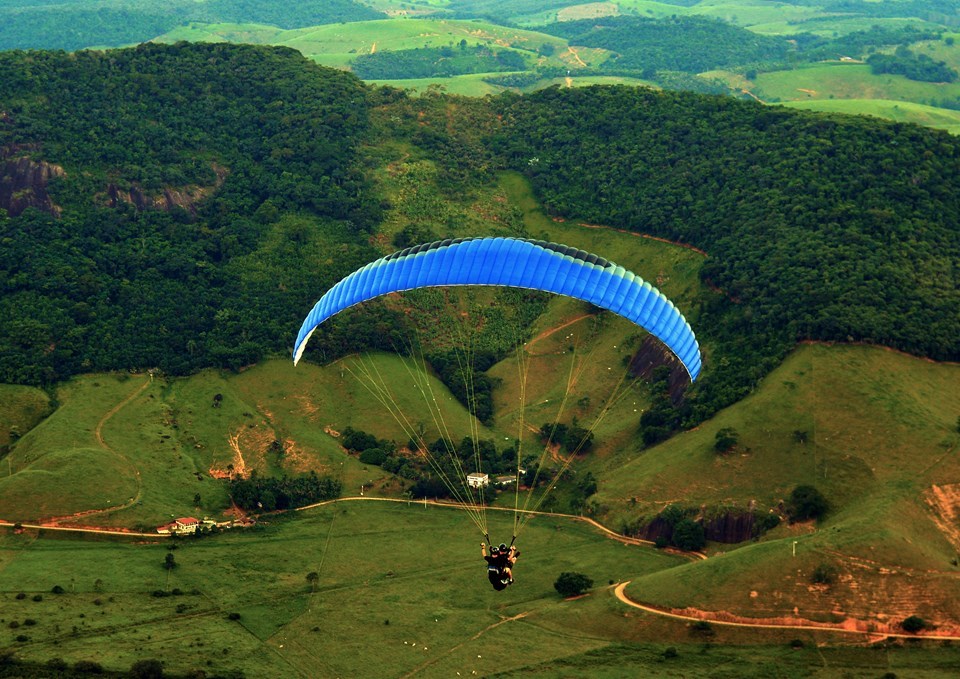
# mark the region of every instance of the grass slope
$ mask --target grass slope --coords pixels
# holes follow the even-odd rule
[[[692,605],[756,615],[789,615],[796,607],[803,613],[826,616],[837,610],[861,618],[918,615],[942,623],[960,616],[960,581],[954,561],[960,543],[956,529],[941,531],[937,524],[949,526],[933,506],[934,486],[954,489],[960,469],[956,420],[960,366],[936,364],[877,348],[806,346],[794,353],[754,394],[705,425],[647,451],[628,450],[603,462],[594,472],[601,480],[599,498],[611,523],[631,516],[631,498],[648,511],[674,502],[693,507],[756,503],[758,508],[775,507],[797,483],[816,485],[832,505],[831,513],[820,526],[781,526],[766,541],[737,549],[715,559],[685,566],[683,579],[647,579],[635,585],[635,597],[671,606]],[[711,450],[715,432],[722,427],[732,427],[740,433],[740,446],[733,452],[719,457]],[[811,573],[821,563],[837,568],[837,582],[830,588],[812,587]],[[808,443],[797,443],[793,431],[807,432]],[[790,543],[798,541],[795,559]]]
[[[36,425],[47,415],[50,409],[50,399],[43,391],[37,388],[15,385],[0,385],[0,453],[5,454],[7,446]]]
[[[921,103],[960,95],[960,83],[942,84],[913,81],[901,76],[889,75],[872,75],[868,65],[836,62],[787,71],[779,71],[757,74],[755,93],[766,101],[796,101],[838,99],[872,99],[905,101]]]
[[[947,109],[908,102],[877,99],[819,99],[817,100],[788,102],[782,105],[791,108],[855,115],[867,115],[899,122],[906,122],[944,130],[952,134],[960,134],[960,112]]]
[[[683,560],[646,548],[628,547],[602,537],[588,526],[565,520],[536,520],[523,536],[523,566],[517,569],[517,585],[503,593],[494,593],[486,583],[475,532],[463,512],[414,504],[344,503],[308,511],[273,526],[184,543],[173,553],[178,566],[168,574],[163,568],[166,546],[77,541],[0,534],[0,600],[5,620],[35,619],[36,626],[0,631],[0,648],[14,647],[20,657],[41,662],[56,655],[67,660],[95,659],[109,667],[124,668],[143,657],[163,657],[168,671],[242,669],[247,676],[369,676],[373,667],[379,676],[450,676],[456,672],[488,674],[555,660],[606,646],[611,638],[595,621],[590,635],[577,633],[576,613],[585,602],[563,602],[551,587],[559,572],[576,568],[599,584],[674,566]],[[153,589],[185,591],[183,596],[153,598]],[[508,529],[508,517],[493,518],[501,533]],[[314,593],[305,576],[311,571],[319,574]],[[192,651],[172,654],[166,650],[173,642]],[[56,583],[68,590],[63,596],[48,594]],[[13,637],[26,630],[30,641],[16,644]],[[32,595],[18,601],[14,595],[20,590]],[[503,619],[523,614],[521,619],[503,625]],[[231,611],[241,615],[237,622],[226,619]],[[616,627],[618,618],[613,612],[605,614]]]
[[[283,31],[270,27],[231,24],[195,25],[180,28],[158,37],[156,41],[175,42],[179,40],[247,42],[287,46],[296,49],[309,58],[323,65],[344,68],[358,54],[368,54],[375,51],[403,50],[424,47],[441,47],[458,43],[464,39],[470,44],[491,45],[529,51],[535,51],[545,44],[552,44],[559,54],[565,52],[567,46],[564,40],[536,32],[500,26],[484,22],[439,19],[391,19],[384,20],[335,24]],[[558,56],[557,63],[565,63]]]

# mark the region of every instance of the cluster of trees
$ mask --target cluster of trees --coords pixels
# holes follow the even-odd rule
[[[625,69],[636,71],[646,78],[654,78],[659,70],[697,73],[714,69],[748,64],[783,63],[792,47],[786,38],[761,35],[719,20],[697,17],[675,16],[659,19],[624,16],[617,16],[556,23],[540,28],[541,31],[567,39],[573,45],[607,49],[618,55],[603,66],[604,70],[615,69],[621,72]]]
[[[744,396],[799,339],[876,342],[945,361],[960,358],[960,294],[951,274],[960,246],[960,141],[946,133],[871,119],[842,118],[769,108],[728,98],[621,87],[551,90],[498,98],[506,125],[495,138],[508,163],[529,177],[548,212],[622,227],[698,246],[710,253],[700,273],[708,287],[722,291],[684,302],[688,317],[712,355],[708,368],[680,408],[679,423],[691,424]],[[662,426],[673,427],[675,420],[665,402]]]
[[[74,50],[95,46],[118,46],[145,42],[188,22],[223,23],[253,23],[271,25],[286,29],[341,22],[383,19],[386,15],[354,0],[305,0],[293,4],[279,0],[210,0],[200,3],[189,0],[173,0],[159,4],[150,0],[108,0],[91,4],[86,0],[58,0],[54,10],[48,1],[4,3],[0,8],[0,50],[19,49],[53,49]]]
[[[62,212],[60,218],[31,208],[14,219],[0,211],[0,382],[43,384],[88,371],[157,367],[175,375],[210,366],[237,368],[288,346],[300,319],[322,290],[375,255],[360,233],[377,225],[381,208],[360,168],[355,148],[369,128],[366,87],[350,74],[317,67],[292,50],[249,46],[179,44],[103,52],[0,52],[0,147],[63,167],[67,175],[48,188]],[[107,195],[110,186],[161,195],[166,188],[196,189],[206,197],[185,209],[139,209],[122,200],[112,207]],[[365,336],[378,343],[386,336],[376,316]]]
[[[568,454],[588,452],[593,446],[594,432],[584,428],[575,418],[570,425],[558,422],[549,422],[542,425],[539,430],[541,442],[546,445],[557,444]]]
[[[253,472],[249,478],[235,477],[229,481],[229,492],[235,504],[243,509],[256,512],[261,511],[265,512],[292,509],[339,497],[341,492],[341,483],[336,479],[318,476],[314,471],[307,474],[290,477],[265,477]]]
[[[403,50],[381,51],[356,57],[351,64],[352,71],[363,79],[400,79],[446,77],[474,73],[521,71],[527,68],[526,62],[519,52],[507,49],[495,50],[483,45],[467,46],[465,39],[458,47],[418,48]]]
[[[956,81],[958,75],[957,71],[942,61],[935,61],[926,54],[917,54],[902,46],[897,48],[894,54],[873,54],[867,60],[873,74],[890,74],[901,75],[909,79],[917,81],[950,83]]]
[[[425,492],[415,491],[414,496],[448,497],[450,492],[435,475],[441,474],[449,479],[457,480],[465,473],[481,470],[492,475],[516,472],[516,449],[511,445],[499,451],[493,441],[486,439],[474,440],[471,436],[464,437],[459,443],[441,438],[428,444],[424,451],[416,440],[407,441],[405,452],[392,440],[380,439],[365,431],[347,427],[342,433],[341,444],[350,452],[358,455],[361,462],[382,467],[386,471],[421,483],[418,487]]]

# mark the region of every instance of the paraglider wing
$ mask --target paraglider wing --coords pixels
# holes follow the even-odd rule
[[[672,302],[638,276],[596,255],[574,248],[549,242],[499,237],[484,237],[446,240],[411,247],[374,261],[343,279],[324,294],[305,319],[297,337],[293,353],[295,364],[301,358],[310,335],[323,322],[344,309],[384,294],[425,287],[467,285],[494,285],[540,290],[583,300],[624,317],[656,336],[679,358],[693,382],[699,374],[702,361],[698,343],[689,324]]]

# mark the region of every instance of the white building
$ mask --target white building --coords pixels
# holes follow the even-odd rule
[[[467,479],[468,484],[470,487],[477,488],[485,487],[489,485],[489,476],[485,473],[476,472],[468,474]]]

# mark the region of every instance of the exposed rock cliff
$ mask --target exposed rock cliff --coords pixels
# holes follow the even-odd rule
[[[676,405],[681,401],[686,388],[689,383],[689,378],[682,364],[673,353],[652,335],[647,335],[636,353],[631,360],[629,370],[632,375],[641,377],[648,381],[652,379],[654,369],[660,366],[667,366],[671,370],[668,389],[672,402]]]
[[[227,169],[217,165],[212,165],[216,176],[214,184],[207,186],[166,187],[160,192],[148,193],[135,183],[127,189],[123,189],[112,183],[108,185],[105,194],[100,194],[100,198],[110,207],[116,207],[122,203],[130,204],[139,210],[160,210],[167,211],[177,208],[196,213],[196,204],[213,193],[222,185],[227,173]]]
[[[48,182],[53,178],[65,176],[64,168],[42,161],[36,161],[23,153],[32,149],[21,146],[11,146],[0,149],[0,209],[6,210],[9,215],[14,217],[19,215],[29,207],[34,207],[57,216],[61,214],[61,208],[53,203],[47,191]]]

